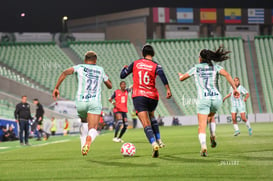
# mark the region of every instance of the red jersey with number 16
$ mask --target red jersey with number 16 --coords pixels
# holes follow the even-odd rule
[[[156,75],[156,69],[158,64],[150,60],[143,59],[139,59],[139,60],[134,61],[133,70],[133,90],[132,97],[144,96],[145,97],[157,100],[159,99],[159,95],[157,90],[155,87]]]

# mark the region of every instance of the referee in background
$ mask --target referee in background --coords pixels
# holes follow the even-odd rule
[[[21,101],[21,103],[19,103],[16,105],[16,109],[14,113],[15,118],[16,122],[19,122],[19,126],[20,130],[19,132],[20,144],[23,145],[30,145],[28,141],[29,133],[29,120],[31,120],[32,119],[30,111],[30,106],[27,102],[27,96],[22,96]],[[24,133],[24,138],[23,136]]]

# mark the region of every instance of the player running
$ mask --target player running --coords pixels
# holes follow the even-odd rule
[[[234,136],[238,136],[240,133],[240,132],[236,119],[237,113],[240,113],[242,119],[245,123],[248,129],[249,135],[250,137],[252,134],[252,129],[250,125],[250,121],[247,120],[246,115],[246,108],[245,103],[249,97],[249,94],[247,90],[241,85],[240,86],[240,81],[238,77],[235,77],[234,79],[235,85],[240,93],[240,98],[235,98],[232,94],[232,89],[230,89],[230,93],[225,97],[224,96],[223,103],[227,98],[231,97],[231,111],[233,124],[235,132],[234,131]]]
[[[180,81],[184,81],[191,76],[194,75],[198,95],[197,108],[197,113],[199,125],[198,131],[199,135],[199,139],[201,147],[201,156],[207,156],[206,131],[207,121],[212,123],[212,120],[215,114],[220,107],[222,103],[222,97],[219,91],[218,84],[219,74],[225,77],[232,87],[233,89],[233,94],[238,97],[239,93],[236,89],[235,83],[229,73],[225,71],[222,67],[216,64],[212,63],[212,61],[217,62],[221,62],[230,58],[226,55],[231,51],[225,51],[221,46],[214,52],[210,50],[204,49],[200,52],[199,59],[199,64],[197,64],[187,72],[184,74],[179,73],[179,77]],[[216,146],[215,128],[216,128],[215,124],[210,124],[211,136],[211,146],[214,147]]]
[[[105,73],[103,68],[97,65],[96,66],[97,58],[96,53],[92,51],[88,51],[85,56],[84,64],[80,64],[67,69],[60,76],[58,80],[52,95],[55,101],[59,94],[59,87],[68,74],[69,75],[74,73],[77,75],[78,85],[78,90],[76,96],[76,105],[78,114],[81,119],[82,124],[80,128],[81,145],[82,149],[82,156],[87,155],[91,144],[95,139],[97,135],[97,128],[100,118],[102,109],[101,98],[101,86],[103,81],[106,87],[110,89],[112,88],[112,84],[108,77]]]
[[[159,96],[157,89],[155,88],[155,84],[156,76],[159,75],[167,91],[166,99],[168,99],[172,96],[171,91],[168,84],[168,81],[161,66],[157,63],[152,60],[154,53],[153,47],[150,45],[145,45],[142,50],[143,58],[135,61],[129,65],[130,66],[125,65],[121,72],[120,77],[122,79],[126,78],[129,74],[133,73],[133,91],[132,93],[133,103],[138,116],[143,126],[146,136],[151,144],[153,148],[153,152],[152,157],[159,157],[159,148],[165,146],[160,137],[160,133],[158,123],[154,115],[155,110],[158,104]]]
[[[120,89],[115,90],[113,94],[109,99],[109,102],[113,104],[117,112],[115,112],[116,120],[117,120],[115,128],[115,132],[113,140],[115,142],[124,142],[121,138],[126,131],[128,126],[127,115],[128,110],[127,107],[128,94],[131,90],[130,88],[126,88],[126,83],[125,81],[121,81],[120,84]],[[118,137],[117,136],[119,131],[122,124],[123,124],[123,128],[122,128],[120,133]],[[113,100],[114,98],[115,102]]]

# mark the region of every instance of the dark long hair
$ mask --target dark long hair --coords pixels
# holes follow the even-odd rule
[[[226,51],[223,46],[221,46],[215,51],[213,51],[206,49],[201,50],[200,55],[201,59],[202,57],[202,62],[204,63],[208,63],[210,67],[211,65],[212,67],[212,61],[217,62],[221,62],[226,60],[230,58],[230,57],[226,55],[232,51]]]

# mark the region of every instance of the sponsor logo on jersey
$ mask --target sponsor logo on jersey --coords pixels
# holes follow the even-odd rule
[[[153,65],[148,65],[144,63],[140,62],[142,63],[139,63],[135,66],[139,69],[142,69],[150,71],[152,71],[153,67]]]

